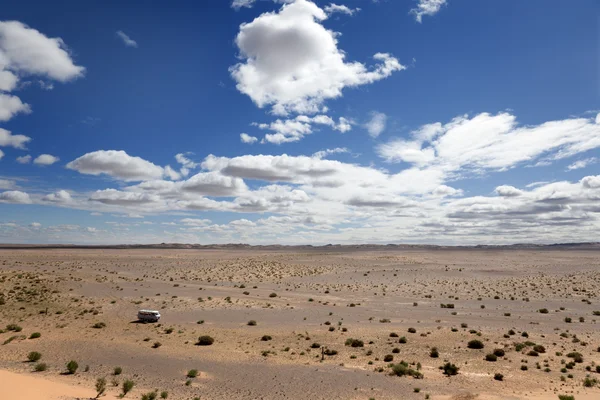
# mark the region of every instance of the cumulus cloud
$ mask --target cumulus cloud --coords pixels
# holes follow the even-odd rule
[[[116,32],[116,36],[121,39],[122,42],[128,47],[132,47],[137,48],[138,46],[137,42],[129,37],[128,35],[123,32],[123,31],[120,30]]]
[[[441,9],[447,2],[447,0],[419,0],[417,7],[410,10],[410,13],[414,15],[416,21],[421,24],[423,15],[432,16],[438,13]]]
[[[55,156],[48,154],[41,154],[33,160],[34,165],[44,166],[48,166],[53,164],[59,161],[59,158]]]
[[[440,185],[433,191],[433,195],[436,196],[442,197],[451,196],[458,196],[463,194],[463,190],[462,189],[458,189],[445,185]]]
[[[29,104],[23,103],[19,97],[0,92],[0,121],[8,121],[14,116],[20,113],[27,114],[31,112],[31,108]]]
[[[242,179],[229,176],[225,176],[216,172],[198,173],[185,181],[179,186],[182,191],[186,192],[195,193],[200,195],[213,196],[234,196],[247,190],[247,187]]]
[[[334,148],[332,149],[328,149],[319,151],[314,153],[312,157],[320,159],[332,154],[347,153],[350,151],[346,148]]]
[[[25,149],[25,145],[32,140],[31,138],[24,135],[14,135],[10,132],[0,127],[0,146],[6,146],[13,147],[19,149]]]
[[[376,150],[380,157],[389,162],[406,162],[421,167],[429,167],[436,166],[448,172],[455,172],[461,169],[484,170],[505,170],[526,162],[532,162],[543,156],[546,162],[570,157],[579,153],[600,147],[600,126],[593,119],[583,118],[574,118],[547,122],[537,125],[519,126],[514,115],[507,113],[500,113],[496,115],[482,113],[470,118],[466,116],[460,116],[443,125],[439,123],[426,125],[413,132],[411,139],[393,139],[389,142],[378,146]]]
[[[159,196],[151,194],[145,193],[125,192],[114,189],[107,189],[94,192],[90,197],[90,200],[110,205],[135,206],[161,202]]]
[[[42,202],[56,203],[61,204],[67,204],[72,202],[73,200],[70,194],[70,193],[65,190],[60,190],[54,193],[51,193],[42,197]]]
[[[37,76],[62,82],[66,82],[84,75],[85,68],[75,65],[65,44],[60,38],[50,38],[36,30],[18,21],[0,21],[0,121],[8,121],[19,113],[26,114],[31,112],[31,106],[25,103],[18,97],[10,94],[18,85],[21,77],[28,76]],[[52,87],[51,83],[40,80],[42,88],[47,89]]]
[[[247,95],[260,107],[271,106],[274,113],[280,115],[286,115],[290,112],[305,114],[319,112],[324,101],[341,96],[344,88],[369,84],[390,76],[393,72],[405,69],[396,58],[386,53],[376,53],[373,57],[377,64],[372,69],[359,62],[345,62],[346,54],[338,48],[337,34],[325,28],[322,24],[328,17],[327,13],[309,0],[296,0],[291,3],[283,5],[279,12],[265,13],[256,18],[252,22],[242,24],[235,41],[243,61],[231,67],[230,71],[239,91]]]
[[[596,189],[600,188],[600,175],[596,175],[598,176],[590,176],[584,177],[581,181],[581,183],[585,188],[590,189]]]
[[[496,187],[495,191],[499,196],[504,197],[512,197],[521,196],[523,193],[523,191],[509,185],[504,185]]]
[[[379,136],[386,128],[387,118],[386,114],[379,112],[371,112],[371,120],[366,123],[365,126],[370,136],[375,138]]]
[[[287,119],[283,120],[279,119],[269,124],[253,124],[262,129],[271,131],[274,133],[266,134],[262,142],[266,142],[276,144],[295,142],[300,140],[313,132],[314,126],[319,125],[328,126],[332,129],[344,133],[351,129],[350,121],[342,117],[337,124],[331,117],[324,115],[319,115],[312,117],[304,115],[300,115],[292,119]]]
[[[12,189],[16,186],[15,181],[11,180],[4,179],[0,179],[0,189],[5,189],[3,190]]]
[[[570,171],[584,168],[590,165],[594,164],[598,162],[598,159],[594,157],[590,157],[592,158],[588,158],[580,160],[579,160],[571,164],[567,167],[567,170]]]
[[[26,155],[24,156],[20,156],[16,158],[16,161],[21,164],[27,164],[31,162],[32,156],[30,155]],[[1,131],[0,134],[1,136]]]
[[[141,158],[128,155],[125,151],[107,150],[98,150],[84,155],[68,163],[66,168],[77,171],[82,174],[95,175],[105,174],[117,179],[128,181],[138,181],[155,179],[159,179],[163,176],[164,172],[163,168]]]
[[[258,138],[247,134],[245,133],[241,133],[240,136],[241,143],[252,144],[258,141]]]
[[[0,203],[28,204],[32,202],[28,194],[24,192],[20,191],[7,191],[0,193]]]
[[[327,14],[340,13],[352,16],[353,15],[357,12],[358,12],[362,9],[358,8],[352,9],[344,5],[340,5],[332,3],[331,3],[323,8],[323,9]]]
[[[237,10],[239,10],[241,8],[251,8],[254,4],[256,0],[233,0],[232,4],[231,2],[231,7]]]

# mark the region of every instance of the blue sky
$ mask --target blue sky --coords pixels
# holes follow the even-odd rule
[[[205,2],[67,1],[52,5],[39,1],[21,1],[2,8],[0,28],[0,241],[29,243],[234,242],[261,243],[439,243],[450,244],[593,241],[599,232],[600,164],[598,4],[592,0],[580,0],[576,7],[561,1],[346,0],[335,3],[318,1],[213,0]]]

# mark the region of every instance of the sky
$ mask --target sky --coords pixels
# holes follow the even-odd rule
[[[577,0],[577,5],[559,0],[335,0],[256,0],[158,1],[124,0],[51,2],[26,0],[3,5],[0,15],[0,243],[118,244],[123,243],[212,243],[291,244],[416,243],[458,245],[597,241],[600,233],[600,5],[594,0]]]

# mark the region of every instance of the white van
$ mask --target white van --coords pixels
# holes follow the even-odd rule
[[[148,322],[158,322],[161,316],[159,311],[153,310],[139,310],[137,316],[139,321]]]

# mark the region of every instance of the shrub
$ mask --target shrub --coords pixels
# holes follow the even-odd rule
[[[411,333],[416,333],[416,329],[411,327],[412,328],[408,328],[408,332]]]
[[[388,355],[385,355],[383,360],[385,361],[383,362],[389,362],[393,361],[394,357],[394,356],[390,354],[386,354]]]
[[[347,346],[354,347],[364,347],[364,343],[363,341],[358,339],[349,338],[345,341],[345,345]]]
[[[158,348],[162,346],[163,345],[159,342],[155,342],[152,346],[152,348]]]
[[[338,351],[333,349],[326,349],[325,351],[324,349],[324,354],[330,356],[337,355],[338,353]]]
[[[457,375],[459,370],[459,367],[449,362],[448,362],[441,367],[439,368],[443,370],[444,375],[450,376],[455,375]]]
[[[533,348],[533,350],[539,353],[545,353],[546,351],[545,347],[541,345],[535,345]]]
[[[568,317],[564,317],[566,318],[564,319],[565,323],[570,323],[572,322],[572,318]]]
[[[486,361],[495,362],[497,361],[497,356],[494,354],[490,354],[492,353],[485,355],[485,359]]]
[[[540,354],[534,350],[531,350],[526,354],[530,356],[536,357]]]
[[[572,358],[577,363],[582,363],[583,361],[583,357],[581,353],[577,352],[572,352],[567,354],[567,357]]]
[[[400,337],[399,342],[401,344],[406,344],[407,342],[407,341],[406,337],[402,336],[404,337]]]
[[[467,347],[471,349],[482,349],[484,348],[484,344],[479,340],[471,340],[470,342],[469,340]]]
[[[69,374],[75,374],[79,366],[77,362],[73,360],[70,360],[66,365],[67,370]]]
[[[99,398],[106,390],[106,379],[102,377],[103,378],[98,378],[96,382],[95,387],[97,393],[96,398]]]
[[[528,370],[528,366],[526,365],[521,365],[520,369],[523,371],[527,371]]]
[[[541,308],[543,309],[539,309],[538,312],[544,314],[550,313],[549,312],[549,310],[545,308]]]
[[[583,386],[588,388],[596,386],[598,382],[597,380],[589,377],[586,377],[583,382]]]
[[[145,394],[142,395],[141,400],[155,400],[157,397],[157,391],[152,391],[154,392],[149,392]]]
[[[499,381],[503,381],[504,376],[502,375],[504,374],[499,373],[495,373],[494,378],[495,380]]]
[[[389,335],[389,337],[393,337],[394,338],[398,337],[398,334],[394,332],[391,332]]]
[[[397,348],[392,349],[392,353],[396,354],[400,352],[400,349],[396,347]]]
[[[47,370],[47,364],[45,363],[37,363],[34,368],[35,371],[38,372],[42,372]]]
[[[194,369],[192,369],[188,371],[186,376],[189,378],[196,378],[198,374],[198,370]]]
[[[316,343],[312,343],[310,347],[314,349],[320,348],[321,346],[320,344],[315,342]]]
[[[498,357],[504,357],[505,353],[506,352],[502,349],[495,349],[493,352],[494,355]]]
[[[248,321],[247,325],[250,326],[256,326],[257,324],[258,323],[254,320],[249,320],[251,321]]]
[[[29,353],[27,357],[29,362],[36,362],[40,360],[42,356],[41,353],[34,351],[33,351]]]
[[[261,341],[268,341],[272,340],[272,336],[268,335],[264,335],[261,337]]]
[[[168,397],[168,392],[166,391],[162,391],[160,395],[161,399],[167,399]]]
[[[200,336],[198,340],[197,345],[202,346],[208,346],[213,344],[214,343],[214,339],[211,336],[205,335],[201,336]]]
[[[97,329],[101,329],[106,327],[106,324],[103,322],[97,322],[91,327]]]
[[[113,375],[118,376],[116,375],[120,375],[122,372],[122,368],[120,367],[115,367],[113,371]]]
[[[571,395],[558,395],[559,400],[575,400],[575,397]]]
[[[36,339],[41,337],[41,333],[37,332],[35,332],[30,335],[29,339]]]
[[[278,296],[277,295],[276,293],[273,293],[269,294],[269,296],[270,298],[274,298]]]
[[[123,397],[132,390],[135,384],[132,380],[125,380],[122,385],[122,397]]]
[[[10,324],[6,326],[6,329],[7,331],[20,332],[22,331],[22,327],[16,324]]]
[[[201,320],[197,321],[197,324],[204,324],[205,321],[204,320]]]
[[[402,377],[407,375],[412,377],[416,379],[423,379],[423,374],[418,371],[413,369],[409,367],[408,363],[401,361],[400,363],[391,365],[391,371],[390,375],[394,375]]]
[[[433,358],[437,358],[439,357],[439,353],[437,348],[435,347],[433,347],[430,351],[430,357]]]

